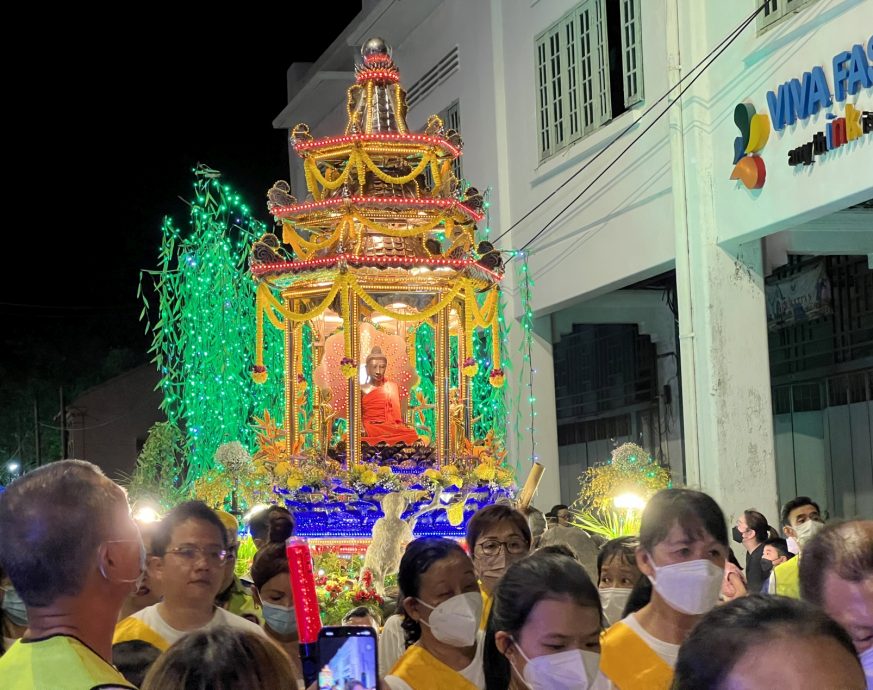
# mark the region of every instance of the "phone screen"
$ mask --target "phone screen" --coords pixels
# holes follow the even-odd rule
[[[320,669],[318,679],[318,690],[374,690],[378,686],[377,671],[377,638],[374,629],[365,627],[346,626],[322,628],[319,634],[319,661]]]

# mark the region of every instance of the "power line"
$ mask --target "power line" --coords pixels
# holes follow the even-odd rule
[[[682,96],[706,70],[733,42],[767,5],[762,4],[691,70],[643,113],[642,117],[648,114],[687,78],[700,68],[704,62],[709,61],[679,93],[677,97],[662,110],[649,125],[644,128],[590,183],[553,217],[529,240],[518,251],[524,251],[546,231],[552,223],[560,217],[617,163],[630,148],[657,123],[670,108],[681,100]],[[539,203],[493,241],[497,241],[517,226],[573,179],[584,171],[635,125],[636,121],[627,127],[603,149]]]

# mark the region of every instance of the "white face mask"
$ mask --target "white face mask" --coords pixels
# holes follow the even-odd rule
[[[621,620],[624,609],[627,603],[632,590],[628,588],[606,588],[598,590],[600,598],[604,616],[609,624],[611,624]]]
[[[532,659],[528,658],[517,642],[513,641],[516,648],[526,661],[526,665],[521,676],[526,686],[531,690],[587,690],[598,672],[600,655],[592,652],[574,649],[539,656]]]
[[[795,528],[796,540],[801,549],[817,534],[825,527],[824,523],[814,520],[808,520]]]
[[[864,671],[867,682],[868,688],[873,688],[873,646],[871,646],[858,656]]]
[[[483,606],[481,594],[477,591],[454,596],[434,607],[417,598],[420,604],[431,610],[428,622],[420,618],[419,623],[430,628],[435,638],[441,642],[456,647],[469,647],[475,643],[481,619]]]
[[[710,611],[717,603],[724,576],[724,569],[718,567],[706,558],[659,567],[652,563],[656,575],[648,577],[656,591],[674,610],[691,615],[699,615]]]

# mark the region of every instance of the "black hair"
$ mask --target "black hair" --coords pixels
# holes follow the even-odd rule
[[[833,523],[823,528],[803,549],[803,556],[799,564],[800,591],[803,598],[820,606],[824,606],[824,582],[827,576],[832,573],[841,580],[857,583],[873,577],[873,520],[854,520],[840,523]]]
[[[163,653],[152,666],[141,687],[145,690],[164,690],[168,688],[183,688],[187,690],[282,690],[297,686],[297,679],[286,655],[264,635],[228,626],[219,626],[194,631],[184,636]]]
[[[787,540],[779,537],[766,540],[763,545],[765,546],[770,546],[777,550],[780,555],[790,559],[793,555],[788,548]]]
[[[602,609],[597,589],[583,567],[574,559],[563,554],[540,550],[509,566],[493,593],[493,602],[487,625],[483,658],[487,690],[506,690],[509,686],[512,672],[508,659],[496,647],[495,634],[500,631],[509,632],[516,641],[534,607],[542,600],[569,600],[580,606],[595,608],[598,612],[598,616],[602,621]]]
[[[717,503],[708,494],[688,489],[663,489],[654,495],[648,502],[641,516],[640,537],[640,546],[650,553],[656,545],[663,541],[675,524],[679,525],[689,537],[696,538],[700,537],[702,531],[709,533],[713,538],[726,547],[728,546],[728,534],[724,515]]]
[[[856,651],[847,632],[815,605],[792,598],[754,594],[733,600],[710,611],[694,628],[680,649],[675,669],[673,690],[689,690],[703,688],[718,690],[736,664],[749,649],[764,645],[779,637],[801,638],[822,636],[833,639],[857,660]]]
[[[457,542],[439,537],[427,537],[416,539],[409,543],[399,565],[398,576],[398,585],[404,597],[418,598],[420,591],[420,584],[421,576],[428,571],[433,564],[455,553],[466,554]],[[421,635],[420,625],[403,608],[404,617],[402,627],[405,633],[407,647],[417,642]]]
[[[795,509],[809,505],[813,506],[817,512],[821,513],[819,505],[807,496],[798,496],[785,503],[785,504],[782,508],[780,518],[783,526],[790,526],[790,515]]]
[[[776,535],[775,531],[770,527],[766,518],[763,514],[753,509],[744,511],[744,518],[747,528],[755,531],[755,537],[758,542],[762,542]]]
[[[578,556],[574,550],[569,545],[562,543],[558,543],[540,547],[535,553],[546,553],[564,555],[578,561]]]
[[[556,504],[551,508],[550,513],[553,515],[557,516],[557,513],[561,510],[569,510],[569,506],[568,506],[564,504]]]
[[[604,564],[618,556],[627,564],[638,570],[639,569],[636,563],[636,550],[639,546],[639,538],[631,536],[626,536],[609,540],[600,549],[597,556],[597,571],[596,575],[597,581],[599,584],[601,570]]]
[[[350,618],[359,618],[370,617],[375,621],[377,625],[382,625],[382,616],[377,610],[366,606],[358,606],[345,614],[342,619],[344,625]]]
[[[171,541],[174,530],[185,521],[193,519],[208,523],[218,530],[223,549],[228,545],[226,528],[214,511],[201,501],[187,501],[176,506],[162,519],[160,525],[153,535],[151,552],[156,556],[163,557]]]
[[[141,686],[149,669],[161,654],[161,650],[146,641],[140,640],[129,640],[112,645],[112,663],[129,682],[137,687]]]
[[[293,516],[288,509],[283,506],[273,504],[256,513],[249,520],[249,528],[252,538],[267,542],[276,542],[283,541],[293,534],[295,523]]]
[[[526,517],[519,511],[510,506],[503,504],[493,504],[483,508],[474,514],[467,525],[466,534],[466,543],[472,555],[476,545],[482,533],[500,522],[507,521],[512,523],[519,531],[530,548],[532,540],[531,531]]]
[[[272,541],[257,551],[253,559],[250,572],[253,584],[259,590],[271,579],[277,575],[290,572],[284,544]]]
[[[651,582],[648,577],[642,576],[637,582],[632,589],[622,614],[622,619],[641,609],[650,602],[652,593],[652,587]]]

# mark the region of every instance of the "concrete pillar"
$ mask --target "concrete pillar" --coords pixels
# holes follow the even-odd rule
[[[544,512],[560,502],[561,494],[558,445],[551,316],[535,318],[531,348],[533,376],[534,417],[535,453],[538,462],[544,465],[545,469],[538,491],[534,499],[534,504]],[[578,486],[571,491],[572,497],[578,493]],[[528,396],[522,396],[522,402],[526,401]]]
[[[729,251],[718,244],[721,219],[715,216],[712,189],[724,183],[723,156],[715,169],[710,135],[720,102],[707,98],[692,98],[674,107],[671,113],[671,142],[676,210],[677,287],[680,313],[680,340],[688,484],[702,489],[716,498],[730,521],[743,509],[753,507],[763,512],[772,523],[777,519],[777,493],[761,244],[758,240]],[[694,65],[709,51],[705,32],[678,32],[678,25],[667,28],[675,32],[675,65]],[[687,26],[705,26],[707,3],[683,3],[682,22]],[[695,87],[699,95],[719,92],[707,71]]]

